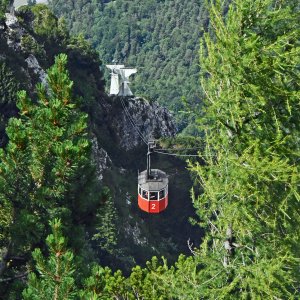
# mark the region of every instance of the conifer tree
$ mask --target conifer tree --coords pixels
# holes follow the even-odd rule
[[[62,233],[62,224],[60,220],[56,219],[50,223],[53,232],[46,239],[48,250],[45,256],[40,249],[35,249],[32,254],[35,262],[34,267],[29,274],[29,278],[26,289],[22,293],[25,300],[60,300],[83,299],[89,300],[112,299],[126,300],[129,299],[153,299],[162,300],[169,299],[170,292],[161,286],[161,278],[165,275],[168,270],[165,260],[163,266],[159,266],[157,257],[153,257],[151,261],[147,263],[147,268],[135,267],[128,278],[125,278],[120,270],[113,272],[110,268],[97,265],[92,266],[90,276],[85,279],[81,277],[77,283],[75,280],[75,274],[78,270],[75,257],[72,252],[68,249],[66,239]],[[80,290],[80,280],[83,285]]]
[[[95,230],[96,232],[91,239],[96,241],[98,246],[102,251],[104,250],[113,255],[113,253],[117,244],[117,235],[116,228],[114,223],[117,218],[117,214],[114,206],[112,197],[110,191],[108,187],[103,187],[101,197],[104,205],[98,208],[96,215],[96,219],[97,221],[95,225]]]
[[[200,224],[207,232],[200,249],[194,249],[192,257],[181,256],[174,266],[168,267],[165,261],[160,267],[155,259],[144,269],[136,267],[128,279],[124,279],[121,273],[114,274],[107,268],[96,267],[91,277],[86,281],[84,293],[92,299],[111,298],[132,299],[296,299],[299,288],[299,208],[299,121],[300,114],[299,73],[299,12],[296,1],[252,0],[234,0],[227,8],[218,1],[211,1],[210,12],[211,31],[205,34],[201,46],[201,85],[205,96],[203,109],[197,123],[205,135],[206,146],[201,156],[205,164],[191,164],[190,168],[196,177],[196,181],[203,189],[203,194],[194,197],[194,203],[201,220]]]
[[[250,0],[234,0],[230,5],[227,14],[223,16],[225,9],[221,1],[211,1],[210,12],[211,32],[205,34],[201,45],[200,62],[202,70],[201,84],[205,97],[202,115],[197,121],[205,134],[206,148],[201,156],[206,165],[191,164],[191,171],[196,174],[198,183],[203,189],[203,194],[193,199],[201,221],[200,225],[206,228],[207,234],[203,241],[201,248],[193,260],[200,269],[196,273],[201,282],[186,281],[191,289],[194,283],[199,296],[208,299],[294,299],[299,288],[299,234],[300,230],[299,157],[299,136],[300,98],[299,85],[300,41],[299,12],[296,8],[296,1]]]
[[[6,131],[10,141],[4,149],[0,149],[0,210],[2,215],[0,223],[0,248],[1,252],[0,269],[1,284],[0,291],[9,290],[6,286],[16,278],[21,278],[27,275],[25,267],[28,261],[31,250],[45,238],[48,228],[44,221],[58,217],[62,219],[65,226],[69,229],[77,215],[78,205],[73,193],[81,199],[78,189],[85,185],[86,177],[81,178],[81,174],[86,170],[89,157],[89,145],[86,135],[86,115],[78,111],[72,99],[72,82],[69,78],[66,68],[67,56],[62,54],[57,57],[54,66],[48,70],[48,87],[41,85],[37,86],[38,104],[29,99],[25,91],[19,92],[19,99],[17,105],[20,111],[20,118],[10,118]]]
[[[35,249],[32,255],[36,263],[37,274],[33,272],[29,275],[28,287],[23,293],[24,300],[61,300],[74,299],[76,292],[73,273],[75,272],[75,266],[73,260],[74,257],[72,252],[66,248],[66,240],[62,234],[62,225],[60,220],[56,219],[50,223],[53,232],[47,237],[46,242],[49,249],[49,256],[45,260],[40,249]]]

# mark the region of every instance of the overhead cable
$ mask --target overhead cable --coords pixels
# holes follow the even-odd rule
[[[192,150],[196,150],[201,148],[182,148],[180,149],[158,149],[162,151],[160,151],[154,150],[155,153],[157,153],[165,155],[181,157],[199,157],[199,155],[193,154],[181,154],[162,152],[163,151],[175,151]],[[137,126],[126,106],[122,98],[121,99],[121,103],[126,116],[133,127],[135,129],[139,136],[146,145],[148,145],[147,139],[144,136]]]
[[[162,151],[185,151],[198,150],[203,148],[201,147],[196,147],[194,148],[173,148],[161,149],[158,150]]]
[[[199,157],[199,155],[195,154],[183,154],[169,153],[160,151],[154,150],[155,153],[159,153],[160,154],[173,156],[182,157]]]
[[[129,120],[131,124],[134,127],[137,132],[139,136],[146,145],[148,145],[148,143],[146,139],[143,135],[141,131],[138,128],[129,112],[125,105],[125,104],[122,98],[121,99],[121,103],[123,107],[125,114]]]

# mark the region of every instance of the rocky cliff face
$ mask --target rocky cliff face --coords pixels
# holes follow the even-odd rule
[[[115,117],[113,124],[117,130],[120,141],[120,146],[126,150],[130,150],[138,146],[143,142],[147,141],[152,138],[169,137],[175,136],[176,132],[176,126],[172,119],[172,116],[168,110],[160,105],[156,102],[151,103],[145,99],[137,97],[125,97],[127,98],[120,99],[116,98],[115,101],[119,101],[122,105],[123,110],[121,114]]]
[[[24,62],[26,63],[26,67],[23,71],[25,76],[32,81],[30,74],[34,74],[38,81],[46,85],[46,74],[44,70],[41,66],[36,56],[32,53],[28,53],[28,51],[22,42],[27,38],[31,39],[31,42],[36,44],[38,43],[33,36],[29,34],[29,33],[25,28],[21,26],[15,13],[6,13],[5,27],[2,31],[2,35],[6,41],[7,47],[17,55],[22,55],[24,58]]]
[[[99,125],[105,127],[111,134],[111,138],[115,137],[114,142],[115,142],[114,147],[119,148],[120,153],[135,150],[146,144],[149,139],[158,139],[162,137],[174,137],[177,130],[171,114],[167,109],[161,106],[156,102],[150,102],[144,98],[134,97],[121,97],[113,96],[102,99],[102,104],[105,108],[103,118],[107,121]],[[100,173],[112,165],[114,160],[109,157],[109,150],[105,150],[106,146],[103,143],[101,136],[100,139],[94,138],[93,141],[93,152],[96,156],[94,160],[96,164],[97,174],[97,178],[101,179],[104,177]],[[99,131],[99,126],[95,131]]]

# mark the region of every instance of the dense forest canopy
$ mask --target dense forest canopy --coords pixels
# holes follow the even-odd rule
[[[193,103],[200,98],[199,83],[199,65],[198,60],[199,40],[203,27],[207,21],[207,13],[204,8],[203,0],[180,1],[140,0],[127,1],[122,0],[112,1],[99,0],[95,1],[79,1],[51,0],[49,5],[57,15],[64,17],[72,34],[83,33],[99,53],[104,64],[109,64],[113,62],[124,63],[129,66],[135,67],[139,70],[133,81],[133,91],[137,95],[156,100],[175,112],[180,130],[186,127],[188,122],[187,117],[179,114],[179,110],[185,110],[180,98],[185,97],[189,102]]]

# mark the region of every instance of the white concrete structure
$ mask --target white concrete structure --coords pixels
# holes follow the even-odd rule
[[[111,78],[110,95],[128,96],[132,96],[133,95],[129,87],[129,82],[130,84],[129,78],[131,75],[136,73],[138,69],[127,68],[123,65],[107,65],[105,66],[111,70]]]

